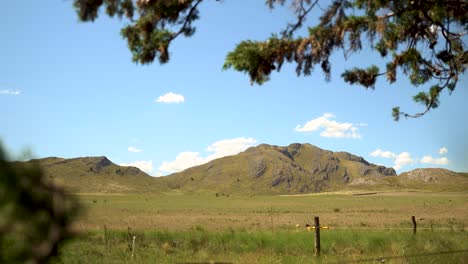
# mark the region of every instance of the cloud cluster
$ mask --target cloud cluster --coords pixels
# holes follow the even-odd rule
[[[162,174],[178,172],[194,166],[200,165],[205,163],[206,158],[201,157],[199,152],[195,152],[187,151],[181,153],[177,155],[176,159],[174,161],[168,162],[164,161],[158,169],[158,172]]]
[[[143,150],[141,149],[136,148],[132,146],[129,146],[127,150],[130,152],[137,153],[143,152]]]
[[[429,155],[425,155],[420,161],[420,162],[425,164],[440,165],[448,165],[450,164],[450,160],[447,160],[449,159],[445,157],[437,158],[433,158],[433,157]],[[448,153],[448,149],[445,147],[443,147],[438,150],[439,155],[444,155]]]
[[[18,90],[4,89],[5,90],[0,90],[0,94],[7,95],[20,95],[21,93],[22,92]]]
[[[393,167],[396,171],[407,165],[410,165],[418,162],[417,159],[412,158],[410,153],[406,152],[402,152],[398,154],[389,151],[385,151],[378,149],[369,154],[373,157],[378,157],[390,159],[393,159],[394,163]],[[418,161],[424,164],[439,165],[446,165],[450,164],[450,159],[449,161],[447,157],[435,158],[429,155],[425,155]],[[448,149],[445,147],[441,147],[438,152],[442,155],[448,153]]]
[[[239,138],[228,139],[222,140],[215,142],[206,148],[206,151],[213,153],[204,157],[198,152],[193,152],[189,151],[183,152],[178,155],[174,161],[168,162],[163,162],[161,166],[157,169],[159,174],[164,174],[178,172],[194,166],[201,165],[218,158],[237,154],[241,152],[254,145],[257,141],[252,138],[239,137]]]
[[[393,167],[396,171],[407,165],[413,164],[414,163],[414,159],[412,158],[410,153],[406,152],[402,152],[398,154],[388,151],[384,151],[380,149],[378,149],[369,154],[373,157],[380,157],[384,158],[393,159],[394,163]]]
[[[158,97],[155,101],[159,103],[183,103],[185,100],[184,96],[180,94],[176,94],[172,92],[170,92]]]
[[[395,158],[396,156],[397,155],[389,151],[383,151],[380,149],[378,149],[376,150],[370,154],[370,155],[374,157],[391,158]]]
[[[420,161],[420,162],[425,164],[440,165],[447,165],[451,162],[445,157],[439,158],[433,158],[432,156],[426,155]]]
[[[140,161],[136,161],[129,163],[121,163],[118,165],[123,166],[131,166],[136,167],[145,172],[149,174],[153,171],[153,163],[151,160],[145,161],[146,160],[142,160]]]
[[[325,113],[325,114],[315,119],[309,121],[302,126],[296,126],[295,131],[300,132],[311,132],[316,131],[322,129],[320,136],[330,138],[348,138],[357,139],[362,137],[358,130],[357,125],[353,125],[352,123],[339,123],[333,120],[335,116],[329,113]],[[366,124],[359,124],[359,126],[363,126]]]

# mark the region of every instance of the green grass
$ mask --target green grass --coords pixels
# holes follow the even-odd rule
[[[173,196],[163,195],[79,195],[85,210],[76,225],[77,230],[100,230],[105,225],[112,229],[126,229],[128,226],[143,230],[161,229],[176,230],[187,230],[199,225],[207,230],[217,230],[236,229],[256,230],[287,229],[293,227],[297,224],[303,225],[312,222],[314,216],[320,216],[323,224],[334,228],[349,227],[411,227],[410,217],[416,215],[420,227],[452,227],[468,226],[468,208],[468,193],[385,193],[375,195],[361,196],[330,194],[303,196],[259,196],[249,197],[243,196],[217,197],[213,195],[188,196],[182,195]]]
[[[468,233],[459,231],[420,231],[414,236],[410,230],[397,231],[393,230],[325,230],[321,232],[322,254],[318,259],[314,255],[314,233],[303,230],[266,232],[232,231],[207,231],[200,227],[184,231],[137,231],[133,234],[136,236],[133,263],[142,263],[226,262],[237,263],[310,263],[314,261],[321,263],[334,263],[357,262],[366,260],[375,262],[376,259],[384,259],[391,263],[465,263],[468,259]],[[60,249],[61,255],[54,263],[128,263],[132,260],[126,231],[108,231],[107,236],[107,246],[105,242],[104,233],[95,231],[85,233]]]
[[[465,227],[468,226],[468,193],[406,193],[380,193],[376,195],[354,196],[350,194],[327,194],[300,196],[247,196],[182,195],[79,195],[84,211],[74,228],[80,235],[60,249],[61,255],[54,263],[131,263],[127,228],[131,227],[131,234],[136,236],[134,263],[208,263],[212,262],[251,263],[344,263],[364,261],[373,262],[382,257],[389,263],[468,263],[468,233]],[[322,254],[320,258],[314,257],[314,234],[303,227],[296,228],[296,224],[311,224],[314,216],[320,216],[320,223],[331,228],[321,232]],[[412,225],[410,219],[412,215],[416,216],[419,228],[415,237],[412,233]]]

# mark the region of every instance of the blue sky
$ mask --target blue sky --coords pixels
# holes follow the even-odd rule
[[[235,154],[250,146],[261,144],[287,145],[295,142],[308,143],[333,151],[346,151],[362,156],[370,162],[396,168],[398,173],[421,167],[441,167],[459,171],[468,171],[468,125],[466,121],[468,111],[464,104],[468,95],[466,74],[461,77],[458,87],[451,96],[443,94],[440,108],[421,118],[393,122],[390,109],[396,105],[409,112],[416,112],[423,109],[413,103],[411,97],[418,92],[418,88],[410,86],[403,76],[393,86],[379,79],[375,91],[345,84],[339,76],[343,69],[379,62],[376,56],[364,51],[345,61],[341,53],[337,53],[332,60],[333,73],[331,82],[326,83],[319,68],[309,77],[296,77],[293,66],[285,66],[281,73],[274,73],[270,81],[262,86],[251,86],[248,77],[242,73],[221,70],[226,55],[239,41],[247,39],[262,40],[281,30],[293,17],[290,8],[267,9],[263,1],[208,1],[201,4],[201,19],[196,22],[197,31],[193,37],[177,39],[171,46],[171,61],[165,65],[153,64],[145,67],[131,62],[131,55],[119,32],[125,22],[103,16],[93,23],[80,23],[72,7],[72,1],[54,0],[40,1],[6,1],[0,10],[0,30],[2,37],[0,44],[0,138],[11,154],[17,156],[24,149],[30,149],[35,157],[55,156],[68,158],[82,156],[106,156],[117,164],[136,165],[153,175],[164,175],[223,156]]]

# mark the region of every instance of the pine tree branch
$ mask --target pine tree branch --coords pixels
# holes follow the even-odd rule
[[[299,6],[300,6],[296,12],[298,13],[297,22],[294,24],[289,24],[286,28],[286,29],[281,32],[282,37],[285,38],[291,38],[295,31],[301,27],[307,16],[313,9],[318,3],[319,0],[316,0],[312,3],[310,3],[310,7],[306,8],[304,5],[304,0],[300,0]]]
[[[426,114],[433,108],[434,108],[436,103],[438,100],[438,96],[443,90],[447,88],[450,82],[450,79],[447,79],[445,84],[442,86],[438,86],[436,94],[438,95],[435,97],[430,96],[430,100],[429,102],[426,106],[425,110],[421,112],[414,114],[409,114],[405,112],[400,112],[399,115],[404,117],[407,118],[417,118],[421,117]]]
[[[169,38],[169,42],[170,42],[176,38],[186,30],[188,25],[191,23],[191,19],[197,7],[203,0],[197,0],[196,2],[191,8],[185,19],[184,23],[178,32],[174,33],[170,39]]]

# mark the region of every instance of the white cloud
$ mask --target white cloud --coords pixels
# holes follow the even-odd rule
[[[417,159],[412,158],[410,153],[406,152],[401,152],[400,154],[396,154],[392,152],[388,151],[384,151],[380,149],[377,149],[371,153],[370,152],[370,156],[374,157],[378,157],[390,159],[393,159],[394,163],[393,167],[396,171],[407,165],[413,164],[418,162]],[[445,157],[438,158],[434,158],[430,155],[426,155],[419,160],[420,163],[436,165],[446,165],[450,164],[450,160]],[[439,150],[439,154],[445,154],[448,152],[447,148],[443,147]]]
[[[396,170],[398,170],[407,165],[413,164],[414,162],[414,160],[408,152],[403,152],[397,155],[396,155],[393,168]]]
[[[138,152],[143,152],[143,150],[141,149],[136,148],[132,146],[129,146],[128,149],[129,152],[140,153]]]
[[[187,169],[187,168],[199,165],[206,163],[204,158],[201,157],[199,152],[192,152],[186,151],[188,152],[183,152],[178,155],[174,161],[170,162],[163,162],[161,166],[158,169],[159,172],[164,173],[169,173],[178,172]]]
[[[439,153],[440,155],[447,154],[448,153],[448,149],[445,147],[443,147],[439,149]]]
[[[185,99],[183,95],[177,94],[170,92],[158,97],[155,101],[159,103],[181,103],[185,101]]]
[[[413,164],[414,160],[408,152],[401,152],[400,154],[396,154],[392,152],[388,151],[384,151],[380,149],[376,149],[378,150],[373,151],[370,155],[374,157],[380,157],[389,159],[393,159],[394,163],[393,167],[396,171],[407,165]]]
[[[370,154],[370,155],[374,157],[391,158],[395,158],[396,156],[397,155],[389,151],[383,151],[379,149],[378,149],[376,150]]]
[[[151,160],[146,161],[142,160],[140,161],[136,161],[129,163],[122,163],[118,165],[123,166],[131,166],[136,167],[149,174],[153,171],[153,164]]]
[[[20,95],[21,93],[21,91],[17,90],[3,89],[5,90],[0,90],[0,94],[9,95]]]
[[[326,113],[323,115],[315,119],[309,121],[302,126],[296,126],[295,130],[299,132],[309,132],[316,131],[320,129],[324,129],[320,134],[320,136],[330,138],[351,138],[356,139],[362,137],[358,130],[356,126],[351,123],[339,123],[332,119],[336,116],[330,113]],[[362,126],[362,124],[358,124],[358,126]]]
[[[426,155],[420,161],[421,163],[437,165],[447,165],[451,162],[445,157],[439,158],[433,158],[432,156]],[[440,154],[440,151],[439,152]]]
[[[234,155],[239,153],[252,146],[256,143],[256,139],[251,138],[238,137],[240,138],[237,138],[222,140],[215,142],[209,146],[206,150],[214,153],[206,158],[209,160],[209,161],[226,156]]]
[[[215,142],[206,148],[207,151],[213,154],[203,157],[199,152],[195,152],[189,151],[180,153],[174,161],[168,162],[163,162],[161,166],[158,169],[158,173],[163,174],[178,172],[194,166],[201,165],[211,161],[215,159],[223,157],[237,154],[252,146],[256,143],[256,140],[252,138],[239,137],[239,138],[228,139]]]

